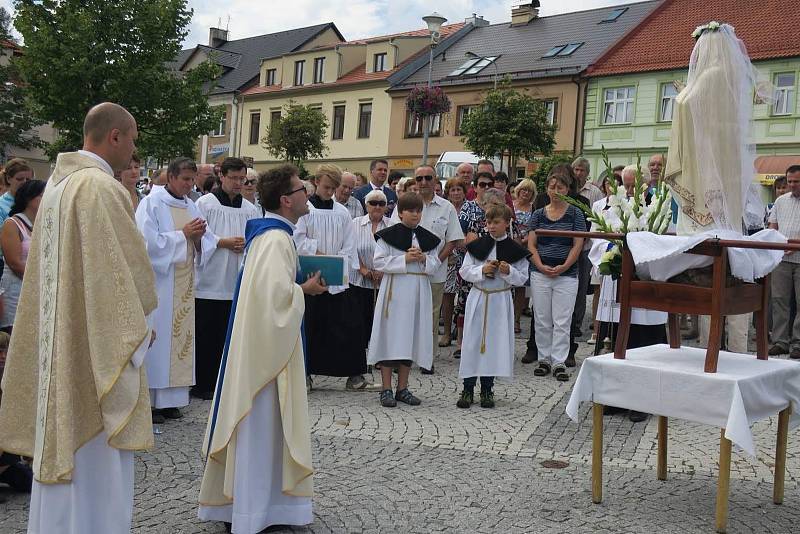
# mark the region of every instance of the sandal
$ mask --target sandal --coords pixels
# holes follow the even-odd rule
[[[553,374],[557,381],[564,382],[569,381],[570,377],[566,370],[566,368],[562,366],[559,366],[554,369]]]
[[[399,390],[395,394],[395,400],[413,406],[421,405],[421,401],[408,390],[408,388],[403,388],[405,389]]]
[[[548,375],[551,371],[551,365],[545,362],[540,362],[538,366],[534,371],[534,375],[539,377],[543,377]]]
[[[454,351],[453,356],[456,359],[460,359],[461,357],[461,349],[459,348]]]

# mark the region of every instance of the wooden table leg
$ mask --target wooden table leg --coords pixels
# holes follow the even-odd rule
[[[730,483],[731,441],[725,437],[725,429],[722,428],[720,438],[720,447],[718,487],[716,499],[716,532],[721,533],[726,533]]]
[[[592,460],[592,497],[593,503],[598,504],[602,502],[602,472],[603,450],[603,405],[594,402],[593,407],[593,437]]]
[[[779,413],[777,437],[775,457],[775,468],[773,490],[773,502],[776,504],[782,504],[784,495],[784,486],[786,466],[787,441],[789,420],[791,412],[791,405]]]
[[[658,421],[658,439],[657,462],[657,476],[658,480],[667,480],[667,461],[668,439],[668,418],[663,416],[659,416]]]

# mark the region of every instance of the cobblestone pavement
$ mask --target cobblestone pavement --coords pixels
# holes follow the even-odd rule
[[[380,408],[377,393],[344,392],[344,379],[317,378],[310,400],[315,465],[315,523],[309,527],[288,530],[296,532],[483,532],[490,533],[713,532],[719,429],[677,420],[670,420],[669,481],[656,480],[656,419],[636,424],[620,415],[605,418],[604,503],[593,506],[590,493],[591,423],[589,404],[582,406],[580,424],[569,421],[564,411],[573,384],[533,376],[533,366],[517,363],[513,380],[496,383],[497,408],[460,410],[454,405],[461,387],[451,349],[442,350],[432,377],[412,372],[411,388],[424,402],[418,407]],[[222,524],[198,522],[195,508],[203,466],[199,450],[210,403],[193,400],[183,419],[162,424],[155,451],[136,455],[135,534],[223,533]],[[777,507],[771,500],[776,422],[776,418],[754,425],[759,452],[756,460],[734,451],[728,532],[788,533],[800,522],[800,430],[790,433],[785,504]],[[0,489],[7,502],[0,505],[0,534],[25,532],[28,499]],[[545,468],[543,460],[562,460],[564,468]],[[589,354],[589,345],[582,342],[578,362]],[[517,339],[518,359],[524,352],[524,338]]]

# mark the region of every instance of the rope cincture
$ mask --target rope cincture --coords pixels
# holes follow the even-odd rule
[[[389,314],[389,304],[392,299],[393,291],[393,282],[395,274],[389,274],[389,278],[387,292],[387,298],[384,303],[383,314],[384,318],[388,318]],[[398,273],[404,275],[429,276],[425,273],[421,272],[407,272],[405,273]]]
[[[508,287],[500,289],[490,290],[484,289],[476,286],[472,286],[476,289],[480,291],[484,294],[484,312],[481,344],[480,353],[484,355],[486,347],[486,338],[488,314],[489,298],[490,295],[507,291],[511,291],[512,287]]]

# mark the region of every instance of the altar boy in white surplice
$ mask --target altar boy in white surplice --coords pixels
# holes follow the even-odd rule
[[[375,309],[367,362],[371,364],[379,364],[381,369],[382,387],[380,401],[383,407],[395,407],[398,400],[410,405],[418,405],[422,402],[408,390],[408,379],[412,362],[422,368],[430,369],[433,357],[432,320],[432,299],[429,275],[435,273],[440,263],[435,250],[440,241],[436,235],[420,226],[423,206],[422,198],[413,192],[401,195],[396,206],[401,222],[375,233],[376,245],[373,260],[374,269],[383,273]],[[392,370],[396,366],[398,370],[397,392],[392,396]]]
[[[192,186],[197,170],[195,163],[187,158],[178,158],[169,165],[167,183],[164,187],[157,187],[141,201],[136,213],[136,223],[144,238],[155,275],[158,304],[154,319],[159,334],[145,357],[154,422],[163,422],[163,418],[178,418],[182,416],[178,408],[189,404],[189,389],[194,383],[195,338],[194,295],[195,265],[202,267],[216,248],[218,238],[206,230],[206,224],[195,204],[187,196]]]
[[[523,286],[528,277],[530,252],[507,235],[512,213],[506,205],[491,206],[486,213],[486,223],[488,234],[467,245],[467,253],[459,273],[463,280],[472,284],[466,303],[462,349],[459,371],[459,377],[463,379],[464,388],[456,405],[460,408],[469,408],[474,399],[474,388],[479,376],[481,381],[480,402],[482,408],[494,408],[494,377],[511,377],[513,373],[514,351],[514,311],[512,293],[514,287]]]
[[[247,174],[247,167],[242,159],[230,157],[224,159],[220,167],[221,185],[219,189],[198,199],[195,204],[208,225],[208,231],[218,237],[217,247],[202,269],[197,269],[195,309],[196,321],[196,384],[191,392],[194,396],[206,400],[213,398],[213,391],[219,370],[235,286],[243,256],[245,227],[249,220],[260,217],[260,210],[242,196],[242,186]]]

